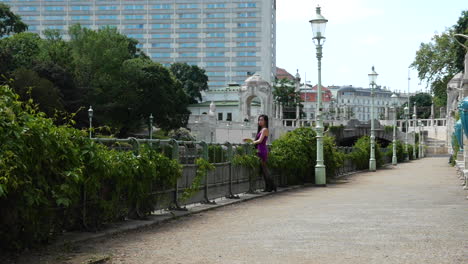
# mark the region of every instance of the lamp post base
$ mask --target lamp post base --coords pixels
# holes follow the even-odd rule
[[[397,158],[398,157],[394,156],[392,158],[392,165],[395,166],[397,165]]]
[[[369,171],[376,171],[376,160],[374,159],[370,159],[369,162]]]
[[[326,185],[326,173],[325,166],[323,166],[317,165],[315,168],[315,186],[325,187]]]

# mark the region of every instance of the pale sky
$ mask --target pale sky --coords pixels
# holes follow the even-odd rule
[[[285,69],[295,76],[297,68],[301,76],[314,84],[317,82],[317,63],[315,47],[312,41],[312,33],[309,21],[315,12],[315,7],[319,4],[322,8],[322,15],[328,19],[326,31],[326,41],[323,48],[322,69],[322,82],[323,86],[336,85],[352,85],[358,87],[368,87],[368,75],[373,64],[379,76],[377,81],[378,85],[386,86],[393,90],[399,90],[406,92],[408,88],[408,67],[413,61],[421,43],[429,42],[434,34],[442,32],[456,23],[463,10],[468,10],[468,0],[447,0],[443,1],[427,0],[277,0],[277,66]],[[415,70],[411,69],[410,91],[425,90],[427,85],[420,83]]]

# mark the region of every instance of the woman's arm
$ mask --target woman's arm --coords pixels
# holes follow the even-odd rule
[[[261,130],[261,134],[259,138],[260,139],[258,139],[254,141],[253,140],[253,144],[260,144],[263,140],[265,136],[268,136],[268,130],[269,129],[265,128]]]

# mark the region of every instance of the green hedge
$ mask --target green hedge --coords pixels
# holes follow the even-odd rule
[[[349,155],[358,170],[369,169],[370,149],[370,136],[363,136],[357,140],[353,147],[353,151]],[[380,149],[382,147],[376,141],[375,151],[376,167],[379,168],[383,165],[384,161],[383,159],[383,155]]]
[[[108,149],[104,146],[90,141],[85,131],[76,130],[68,126],[56,126],[33,106],[31,102],[24,103],[19,101],[17,96],[8,86],[0,86],[0,207],[2,211],[0,215],[0,248],[22,248],[50,240],[56,234],[65,230],[84,229],[96,229],[107,223],[127,217],[144,217],[152,211],[157,199],[151,192],[166,186],[172,186],[181,175],[181,167],[177,162],[151,149],[143,147],[137,157],[131,152],[122,152]]]
[[[287,175],[289,184],[294,184],[313,181],[314,179],[316,160],[316,133],[310,128],[299,128],[287,133],[272,143],[271,150],[269,157],[269,165],[273,168]],[[333,138],[326,136],[324,138],[324,160],[326,167],[327,180],[335,175],[337,169],[343,165],[344,154],[336,150],[336,146]]]
[[[396,151],[397,161],[398,163],[406,161],[405,160],[406,155],[407,153],[405,151],[405,145],[402,141],[398,140],[396,142]],[[389,157],[391,161],[391,159],[393,155],[393,143],[392,143],[387,146],[387,151],[386,153]]]

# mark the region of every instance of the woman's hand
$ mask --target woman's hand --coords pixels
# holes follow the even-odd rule
[[[248,143],[253,143],[253,140],[249,138],[245,138],[244,140],[243,138],[243,142]]]

